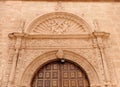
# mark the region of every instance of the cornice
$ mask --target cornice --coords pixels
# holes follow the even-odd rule
[[[10,33],[9,36],[8,34],[9,38],[15,38],[19,37],[33,39],[88,39],[98,37],[104,38],[108,38],[110,34],[105,32],[94,32],[90,34],[65,34],[67,35],[61,34],[63,35],[59,34],[61,35],[57,34],[52,35],[50,34],[30,34],[24,33],[12,32],[14,33]]]

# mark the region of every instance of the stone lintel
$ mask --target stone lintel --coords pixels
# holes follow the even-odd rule
[[[108,38],[110,34],[105,32],[94,32],[90,34],[65,34],[67,35],[59,34],[52,34],[54,35],[50,34],[30,34],[24,33],[12,32],[14,33],[10,33],[9,36],[8,34],[9,38],[13,38],[20,37],[28,38],[31,39],[29,38],[38,39],[91,39],[97,37],[104,38]]]

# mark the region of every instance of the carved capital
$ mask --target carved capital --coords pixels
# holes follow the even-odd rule
[[[108,38],[110,34],[111,33],[102,32],[94,32],[92,33],[95,37]]]
[[[15,48],[21,48],[19,49],[23,48],[27,48],[27,44],[29,48],[30,47],[52,47],[54,46],[53,45],[55,45],[54,47],[56,47],[56,46],[61,47],[61,43],[66,43],[67,40],[72,41],[71,44],[69,41],[67,44],[63,45],[65,46],[62,45],[62,47],[68,47],[69,46],[71,48],[79,48],[83,47],[84,48],[88,47],[88,48],[92,47],[93,44],[93,47],[97,48],[98,46],[101,47],[105,47],[104,45],[104,41],[109,37],[109,33],[101,32],[94,32],[90,34],[64,34],[60,35],[56,34],[53,35],[49,34],[33,34],[21,33],[13,32],[15,33],[11,33],[10,32],[9,37],[15,41],[16,41]],[[56,42],[56,40],[58,40],[62,42],[60,43]],[[46,45],[42,43],[50,43],[46,46],[44,46]],[[91,39],[92,41],[94,43],[91,43]],[[79,44],[77,44],[73,43],[75,42]],[[55,42],[55,44],[52,43]],[[69,43],[69,45],[66,45],[68,44]],[[52,45],[48,45],[51,44],[52,44]],[[20,46],[21,43],[21,47]],[[13,46],[12,44],[11,46]],[[47,39],[49,40],[46,40]],[[46,41],[48,42],[45,42]],[[59,43],[59,46],[58,45]],[[76,46],[78,47],[75,47]]]
[[[23,37],[26,37],[28,35],[25,33],[13,32],[14,33],[9,33],[8,36],[10,38],[14,38],[21,37],[19,38]]]
[[[94,32],[92,33],[93,35],[93,47],[97,47],[104,48],[104,43],[105,39],[107,39],[108,38],[110,34],[105,32]]]

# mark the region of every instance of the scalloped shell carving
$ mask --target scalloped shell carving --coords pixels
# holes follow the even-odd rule
[[[60,12],[56,12],[54,13],[49,13],[39,17],[33,21],[30,25],[27,30],[28,30],[29,33],[42,34],[75,34],[73,33],[77,34],[90,33],[89,27],[87,23],[84,20],[77,16],[70,13]]]

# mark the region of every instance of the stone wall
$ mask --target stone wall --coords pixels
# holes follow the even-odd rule
[[[110,33],[110,37],[109,37],[107,46],[104,53],[107,63],[108,69],[111,74],[110,75],[113,82],[112,83],[118,85],[115,87],[120,87],[120,82],[119,84],[120,78],[120,74],[119,76],[120,70],[120,54],[119,56],[120,48],[120,43],[119,45],[120,39],[120,33],[119,35],[120,29],[119,30],[120,24],[120,3],[114,2],[116,3],[108,2],[110,3],[104,2],[101,3],[97,2],[93,2],[95,3],[89,2],[91,3],[85,2],[56,2],[38,1],[0,1],[0,46],[0,69],[0,83],[1,87],[6,87],[8,83],[9,77],[13,59],[14,51],[16,50],[10,49],[10,44],[11,40],[8,36],[9,33],[15,32],[19,32],[26,31],[27,27],[36,17],[41,16],[48,13],[53,12],[66,12],[71,13],[83,18],[90,26],[92,30],[90,31],[102,31]],[[28,56],[26,57],[22,55],[24,59],[21,61],[27,61],[26,63],[26,67],[34,58],[32,60],[32,54],[29,58]],[[21,24],[24,20],[25,24],[25,28],[21,28]],[[41,54],[51,50],[42,50],[38,52],[41,53]],[[18,73],[17,76],[19,76],[20,71],[18,71],[23,69],[17,69],[16,73]],[[89,50],[91,51],[90,52],[94,54],[93,52],[97,55],[98,50],[97,52]],[[26,50],[26,55],[29,54],[31,52]],[[78,53],[80,52],[75,50],[73,51],[79,54],[83,54],[82,53]],[[18,66],[22,67],[25,65],[20,66],[19,64]],[[86,53],[86,52],[87,51],[83,52]],[[17,87],[19,86],[14,86]]]

